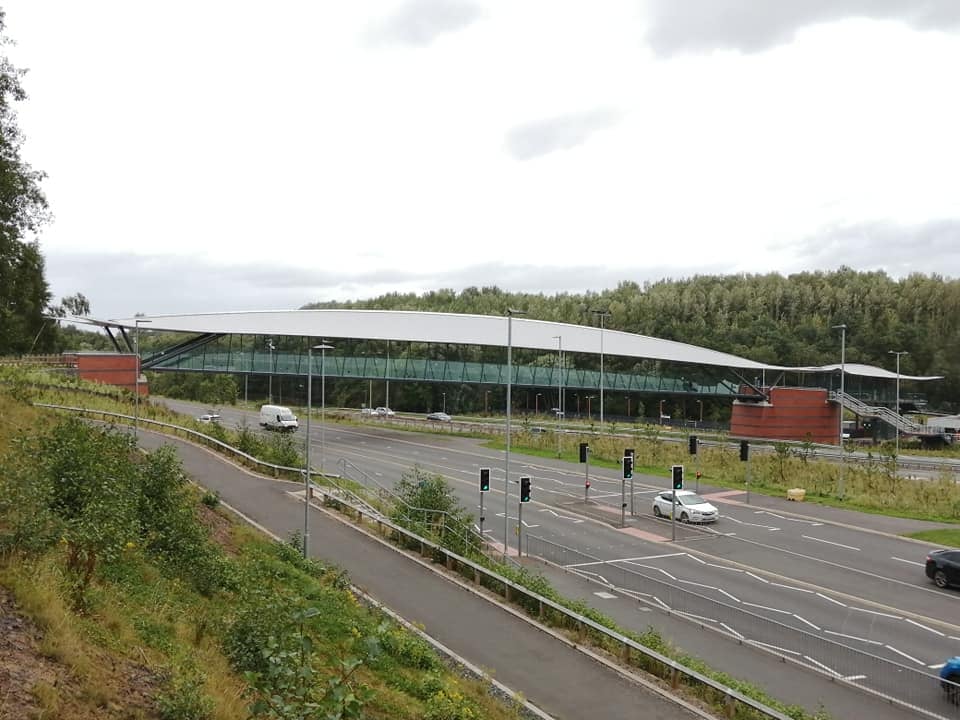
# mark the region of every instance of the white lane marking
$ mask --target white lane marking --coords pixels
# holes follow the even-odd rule
[[[687,553],[672,553],[670,554],[645,556],[630,558],[626,558],[606,560],[601,560],[575,564],[568,565],[565,567],[585,567],[593,565],[624,563],[637,564],[636,561],[651,559],[657,559],[665,557],[672,557],[684,555]],[[642,564],[641,567],[649,567]]]
[[[879,646],[883,645],[882,642],[838,632],[827,629],[823,633],[858,641],[872,645]]]
[[[932,664],[927,666],[929,669],[938,670],[944,667],[946,663],[939,663],[937,664]]]
[[[703,563],[708,566],[713,567],[724,570],[732,571],[738,573],[744,573],[745,571],[739,568],[735,568],[715,563]]]
[[[836,671],[824,664],[808,656],[804,655],[804,659],[823,669],[825,671],[837,677],[843,677],[840,673]]]
[[[758,641],[749,639],[745,639],[744,642],[748,644],[758,645],[757,646],[769,648],[776,651],[796,656],[801,656],[800,652]]]
[[[725,623],[720,623],[721,627],[725,628],[728,632],[736,637],[741,640],[743,640],[744,636],[731,627]]]
[[[796,619],[808,625],[818,631],[821,631],[821,627],[818,626],[799,615],[793,614]]]
[[[945,633],[917,622],[909,618],[905,618],[906,622],[931,633],[937,635],[941,637],[945,637]]]
[[[577,524],[584,522],[584,520],[582,519],[569,516],[561,515],[554,511],[548,508],[541,508],[538,512],[547,512],[559,519],[569,520]]]
[[[909,655],[906,653],[895,648],[888,644],[884,646],[884,647],[893,652],[919,665],[923,665],[926,664],[922,661]]]
[[[815,593],[823,599],[831,602],[842,607],[848,607],[845,603],[830,597],[819,592]]]
[[[861,549],[856,547],[822,539],[804,535],[801,536],[801,537],[808,540],[815,541],[839,547],[856,551],[861,551]]]
[[[770,584],[771,581],[767,580],[767,579],[750,572],[746,572],[745,574],[753,579],[766,584]]]
[[[853,675],[847,676],[841,678],[847,681],[854,681],[866,679],[868,677],[865,675]]]
[[[679,615],[700,620],[711,623],[716,623],[716,620],[714,619],[702,616],[691,613],[680,611],[674,611]]]
[[[664,610],[669,611],[670,607],[656,596],[652,596],[652,601],[658,604]]]
[[[924,567],[925,563],[920,562],[911,560],[904,559],[893,556],[891,556],[891,559],[901,562],[917,566]]]
[[[602,584],[609,585],[607,581],[603,576],[598,573],[590,572],[591,571],[576,570],[577,573],[584,576],[593,576],[599,579]]]
[[[760,510],[755,512],[755,514],[765,514],[780,520],[791,522],[804,523],[816,527],[822,526],[825,523],[805,519],[782,516],[769,511]]]
[[[898,620],[901,619],[901,616],[895,615],[853,606],[849,608],[852,611],[862,612]]]
[[[726,591],[721,588],[716,588],[717,592],[721,593],[737,603],[741,602],[739,598],[736,597],[730,593]]]
[[[772,526],[755,523],[746,522],[738,519],[729,515],[725,515],[725,519],[742,525],[747,525],[761,528],[766,529],[770,531],[779,531],[780,528]]]
[[[617,596],[607,592],[601,591],[592,593],[595,595],[603,599],[616,599]]]
[[[611,561],[614,562],[629,562],[645,560],[649,560],[687,555],[685,552],[679,552],[675,553],[672,553],[642,556]]]
[[[793,615],[790,611],[780,609],[749,602],[743,602],[744,606],[756,607],[756,608],[787,615]]]
[[[771,586],[780,587],[784,589],[793,590],[803,592],[810,594],[814,594],[814,591],[806,588],[797,587],[779,583],[771,582]]]

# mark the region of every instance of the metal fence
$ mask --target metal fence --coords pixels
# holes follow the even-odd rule
[[[529,533],[525,535],[525,552],[595,580],[599,573],[610,587],[635,594],[664,611],[671,612],[724,632],[740,641],[827,674],[837,682],[844,682],[936,720],[960,720],[960,705],[951,702],[935,676],[863,652],[700,595]],[[420,552],[470,575],[475,582],[502,593],[507,600],[536,612],[542,619],[547,612],[578,628],[579,636],[588,634],[619,646],[623,657],[642,657],[646,662],[640,665],[649,671],[665,671],[675,688],[680,681],[705,687],[726,699],[728,707],[738,706],[752,717],[788,720],[787,716],[670,659],[602,625],[528,589],[393,522],[372,503],[344,485],[339,475],[326,475],[335,486],[332,492],[313,486],[327,501],[348,507],[361,521],[364,515],[374,519],[381,530],[386,529],[405,547],[418,547]],[[303,475],[303,469],[266,463],[223,442],[192,429],[140,417],[140,424],[159,426],[230,454],[247,464],[269,470],[274,475]],[[35,402],[35,406],[131,421],[134,417],[118,413]],[[384,489],[363,471],[349,478],[376,493]],[[724,626],[743,623],[749,621],[750,637]],[[597,571],[591,576],[572,566],[591,563]],[[960,687],[950,683],[954,697],[960,698]],[[829,665],[816,660],[816,656],[829,658]]]
[[[743,644],[751,645],[827,675],[835,681],[851,685],[931,718],[960,720],[960,706],[951,702],[938,677],[911,667],[905,666],[699,594],[617,564],[527,533],[525,537],[527,554],[540,558],[622,592],[628,593],[664,612],[679,615],[728,635]]]

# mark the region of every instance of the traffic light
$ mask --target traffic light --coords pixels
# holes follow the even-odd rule
[[[586,463],[589,449],[589,445],[585,442],[581,442],[579,445],[579,463]]]
[[[698,440],[697,436],[693,435],[689,437],[689,455],[696,455],[698,451]]]
[[[746,440],[741,440],[740,445],[740,461],[747,462],[749,458],[749,442]]]
[[[672,484],[673,490],[679,490],[683,489],[683,465],[675,465],[671,467],[672,479]]]
[[[489,491],[490,487],[490,468],[480,468],[480,491],[485,492]]]
[[[630,455],[623,457],[622,461],[623,473],[623,479],[631,479],[633,476],[633,472],[634,458]]]
[[[527,503],[525,502],[530,502],[531,494],[531,477],[520,477],[520,502]]]
[[[624,456],[628,456],[632,458],[635,456],[635,450],[632,448],[626,448],[624,451]]]

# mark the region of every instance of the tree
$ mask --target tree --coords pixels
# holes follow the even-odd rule
[[[45,174],[35,170],[20,157],[24,137],[18,127],[13,104],[27,98],[21,83],[25,71],[14,67],[4,54],[0,58],[0,354],[27,352],[35,343],[37,349],[48,349],[54,341],[52,333],[42,333],[50,294],[44,274],[44,262],[37,243],[26,241],[26,236],[37,232],[42,225],[49,220],[47,201],[39,186]],[[5,36],[5,14],[0,8],[0,47],[10,42]]]

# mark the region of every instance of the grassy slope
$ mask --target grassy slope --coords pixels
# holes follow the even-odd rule
[[[192,689],[180,684],[199,677],[199,692],[214,701],[210,717],[219,720],[246,718],[248,701],[243,695],[245,684],[226,659],[220,640],[236,617],[239,600],[235,593],[221,592],[209,598],[198,594],[176,578],[165,575],[134,547],[118,564],[103,568],[91,594],[90,611],[79,616],[63,601],[65,579],[61,548],[53,548],[39,558],[0,557],[0,628],[19,628],[21,634],[5,633],[2,648],[0,717],[59,717],[65,720],[159,717],[157,696],[181,698],[167,703],[167,717],[190,717],[189,698]],[[292,563],[286,550],[198,503],[198,512],[214,538],[233,556],[247,586],[271,588],[275,595],[306,599],[307,604],[320,610],[320,631],[316,636],[318,656],[325,660],[320,675],[331,676],[337,660],[354,652],[377,627],[381,619],[364,608],[344,586],[342,573],[333,567],[314,572]],[[516,712],[491,698],[484,683],[462,680],[451,673],[425,644],[395,627],[384,638],[391,650],[362,666],[353,679],[368,685],[376,692],[365,713],[372,718],[423,718],[442,701],[480,717],[515,718]],[[12,438],[20,428],[45,428],[52,418],[0,392],[0,453],[13,448]]]

